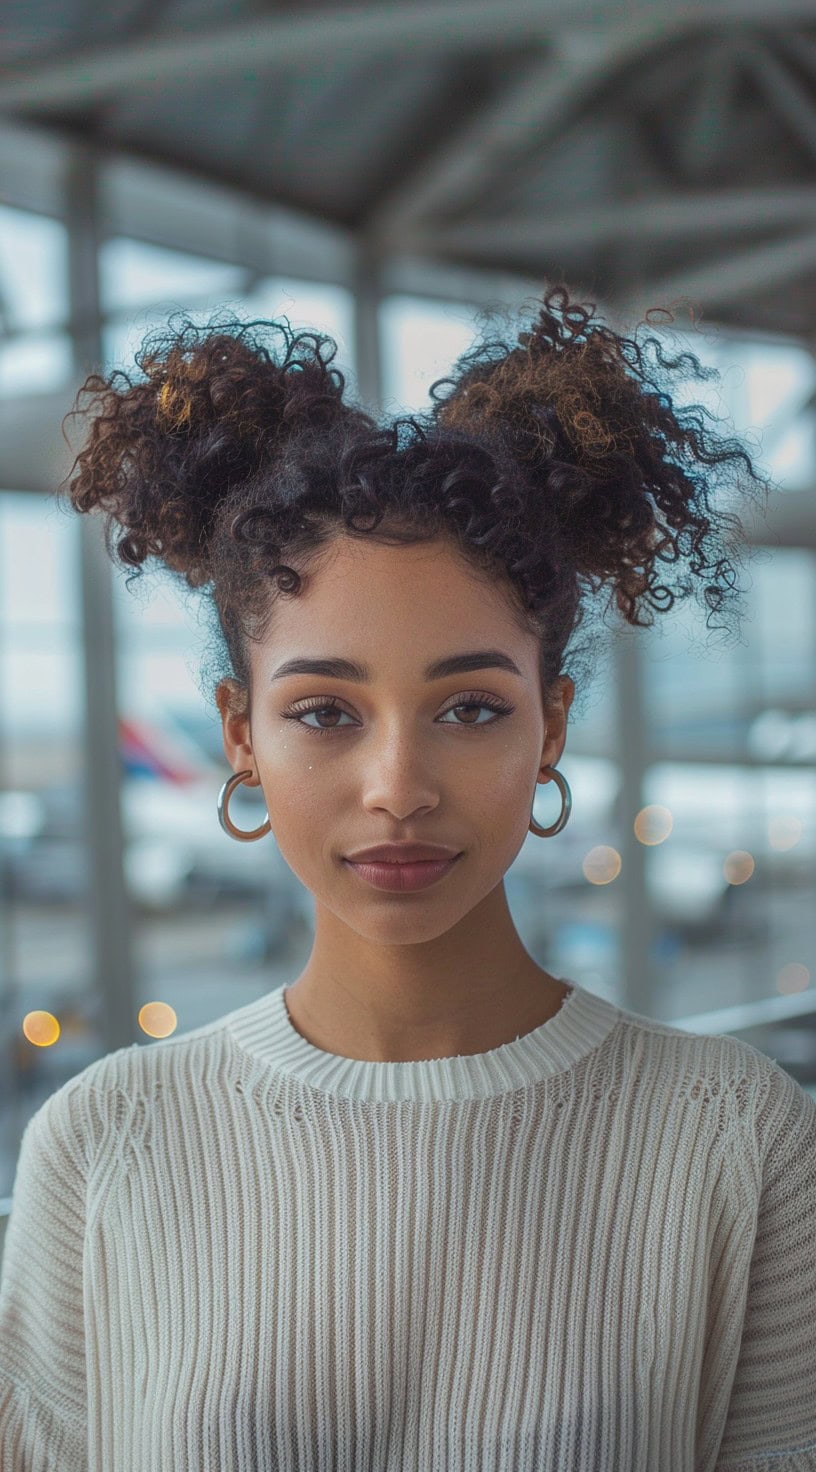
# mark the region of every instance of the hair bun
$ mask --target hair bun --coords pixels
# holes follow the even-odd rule
[[[359,412],[343,403],[344,375],[330,365],[338,350],[330,336],[312,332],[293,333],[288,320],[243,322],[231,314],[199,327],[182,313],[146,339],[136,357],[141,379],[116,369],[107,377],[91,374],[79,392],[73,414],[92,415],[89,437],[74,463],[67,491],[76,511],[104,511],[107,551],[134,568],[151,555],[161,558],[171,570],[184,571],[193,587],[207,578],[206,547],[218,508],[230,490],[270,463],[297,435],[321,429]],[[124,533],[113,546],[114,526]]]
[[[676,563],[683,552],[690,551],[692,572],[715,574],[703,592],[709,609],[719,609],[727,597],[718,581],[733,585],[734,568],[730,560],[744,529],[738,515],[711,506],[711,495],[721,488],[741,489],[749,496],[768,487],[739,440],[722,437],[709,410],[699,405],[679,406],[674,397],[680,375],[706,380],[718,377],[716,369],[704,367],[690,351],[668,358],[654,335],[641,341],[618,334],[595,316],[595,304],[572,301],[566,287],[554,286],[536,303],[537,313],[511,344],[493,339],[483,341],[458,358],[453,375],[431,386],[435,418],[442,427],[499,444],[517,466],[527,491],[526,516],[545,542],[555,535],[579,573],[594,583],[612,582],[615,602],[629,623],[647,625],[639,607],[643,601],[662,611],[673,606],[676,593],[657,578],[656,562]],[[692,582],[682,575],[679,590],[687,594]]]

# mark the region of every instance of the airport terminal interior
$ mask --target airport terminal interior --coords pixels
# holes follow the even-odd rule
[[[199,682],[206,635],[197,602],[150,568],[137,587],[106,556],[97,519],[66,515],[54,495],[72,460],[60,427],[87,372],[133,366],[143,336],[179,308],[202,324],[222,309],[330,333],[352,397],[383,417],[426,409],[430,387],[478,337],[484,309],[518,310],[561,278],[622,324],[675,302],[675,322],[656,325],[719,373],[688,392],[744,435],[775,485],[766,517],[747,516],[746,612],[739,639],[716,639],[695,602],[611,642],[559,763],[572,788],[572,820],[553,845],[528,836],[504,881],[524,946],[543,967],[631,1010],[693,1030],[737,1035],[772,1056],[816,1098],[816,189],[816,25],[752,28],[746,18],[634,20],[611,6],[604,22],[579,3],[555,23],[513,4],[371,6],[368,26],[358,11],[230,12],[211,4],[107,5],[90,30],[89,9],[61,19],[40,0],[29,6],[0,81],[0,1204],[8,1208],[21,1132],[40,1102],[88,1063],[117,1047],[194,1028],[294,978],[309,956],[313,902],[274,846],[233,843],[217,822],[217,795],[228,773],[218,712]],[[247,830],[264,818],[257,792],[235,798],[232,817]],[[558,816],[557,788],[539,786],[534,816],[544,825]]]

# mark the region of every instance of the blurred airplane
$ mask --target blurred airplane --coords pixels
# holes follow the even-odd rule
[[[186,898],[248,897],[265,892],[273,881],[297,884],[270,833],[265,844],[241,844],[222,831],[217,814],[217,794],[230,773],[221,742],[221,728],[208,721],[194,737],[182,716],[164,710],[160,717],[125,715],[117,721],[121,767],[121,811],[125,850],[124,862],[129,891],[136,903],[152,911],[172,911]],[[21,790],[0,792],[0,852],[4,858],[6,882],[16,896],[32,900],[82,899],[88,881],[84,790],[81,782],[62,777],[34,791]],[[230,799],[230,814],[237,826],[250,831],[264,821],[265,807],[257,789],[238,787]],[[220,760],[206,748],[217,738]]]

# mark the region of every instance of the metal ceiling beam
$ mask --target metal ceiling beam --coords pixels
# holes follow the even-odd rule
[[[709,47],[704,55],[697,93],[691,106],[683,128],[678,130],[675,142],[675,154],[683,173],[695,180],[706,176],[714,163],[722,156],[724,138],[731,113],[735,78],[739,63],[733,45],[733,38],[727,37]]]
[[[75,423],[70,422],[65,428],[70,444],[63,437],[61,428],[63,419],[73,406],[78,391],[85,379],[85,373],[76,373],[59,391],[13,395],[0,399],[0,481],[4,487],[18,491],[51,494],[71,470],[80,437]]]
[[[464,8],[458,0],[419,0],[410,7],[377,4],[296,14],[254,16],[213,28],[170,37],[146,36],[139,42],[85,50],[79,55],[8,70],[0,80],[0,111],[43,111],[120,96],[125,89],[174,81],[180,77],[200,79],[266,65],[286,66],[329,55],[352,62],[385,51],[403,52],[407,48],[449,49],[456,53],[544,43],[565,18],[561,0],[473,0]],[[597,14],[597,0],[572,0],[574,6]]]
[[[555,38],[553,54],[533,64],[526,75],[459,127],[414,173],[403,177],[371,214],[366,227],[384,250],[395,246],[416,221],[467,209],[532,147],[540,150],[569,123],[598,85],[607,83],[612,74],[668,39],[687,22],[683,11],[668,21],[663,14],[631,19],[617,31],[580,30]],[[688,135],[678,141],[684,167],[709,164],[717,150],[729,107],[733,73],[742,58],[743,38],[726,37],[706,57],[703,84],[689,122]],[[767,61],[771,74],[765,85],[773,88],[775,102],[801,134],[811,124],[816,141],[816,110],[779,61],[744,37],[745,56],[756,68]],[[682,68],[682,58],[674,58],[675,71]],[[691,64],[699,66],[698,53],[692,53]]]
[[[117,97],[125,90],[183,79],[198,79],[268,65],[286,66],[317,55],[357,61],[363,56],[424,46],[434,50],[495,52],[497,48],[548,41],[563,30],[573,36],[582,24],[588,37],[655,24],[654,5],[647,0],[632,8],[622,0],[503,0],[473,0],[465,7],[457,0],[417,0],[411,7],[373,4],[338,10],[244,18],[218,27],[165,36],[129,37],[124,44],[88,49],[75,56],[8,69],[0,82],[0,111],[40,113]],[[767,0],[688,0],[660,18],[665,38],[725,23],[767,25]],[[774,23],[780,25],[813,20],[813,0],[775,0]]]
[[[795,77],[784,63],[764,44],[751,36],[741,36],[735,43],[736,53],[743,66],[751,72],[774,111],[783,120],[812,156],[816,159],[816,106],[810,94]]]
[[[104,229],[107,235],[121,234],[254,269],[261,274],[287,275],[318,281],[352,282],[356,245],[352,232],[302,211],[249,198],[238,189],[211,182],[201,173],[182,173],[180,169],[151,165],[120,152],[106,152],[100,187]]]
[[[451,226],[422,225],[402,232],[401,245],[406,249],[463,256],[506,259],[514,253],[529,261],[540,253],[571,248],[586,248],[613,241],[686,239],[738,231],[751,232],[816,220],[816,186],[805,185],[785,187],[696,191],[685,194],[657,192],[638,199],[555,210],[542,217],[470,222]]]
[[[812,78],[816,78],[816,42],[811,36],[804,32],[790,30],[783,28],[774,32],[774,43],[777,50],[785,54],[799,67],[804,69]]]
[[[816,270],[816,229],[797,236],[755,246],[738,253],[733,252],[691,270],[641,283],[634,290],[627,290],[623,302],[618,301],[618,310],[642,312],[652,306],[664,305],[679,297],[690,297],[697,304],[715,309],[761,290],[777,287]]]
[[[382,268],[382,295],[405,295],[421,297],[448,305],[455,303],[478,309],[494,306],[498,301],[515,311],[520,310],[527,298],[541,293],[542,278],[502,269],[481,268],[471,269],[458,263],[447,263],[434,254],[426,256],[395,252],[384,258]]]
[[[532,146],[539,149],[570,120],[575,110],[608,74],[650,47],[665,29],[665,22],[652,16],[650,23],[611,35],[578,33],[558,38],[553,54],[534,62],[523,77],[445,137],[444,143],[415,171],[407,175],[379,202],[366,221],[366,230],[382,249],[394,248],[412,223],[439,212],[446,213],[465,207]]]
[[[662,54],[651,59],[649,68],[633,79],[631,94],[624,100],[638,109],[662,108],[701,74],[702,60],[713,43],[710,37],[704,33],[687,36],[681,49],[671,45],[663,49]],[[671,30],[667,33],[667,40],[671,41],[673,34]]]

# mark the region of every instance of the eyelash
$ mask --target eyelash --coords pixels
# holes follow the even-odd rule
[[[494,712],[494,719],[488,722],[470,725],[458,722],[448,723],[454,726],[458,725],[462,729],[483,730],[494,725],[499,720],[513,713],[516,707],[496,697],[477,696],[478,692],[470,692],[465,698],[459,698],[442,713],[462,708],[470,709],[488,708]],[[313,712],[321,712],[326,709],[337,709],[346,714],[336,697],[326,697],[306,705],[299,702],[290,706],[282,715],[285,719],[296,720],[303,729],[313,734],[328,734],[351,727],[327,727],[309,726],[300,720],[301,716]]]

